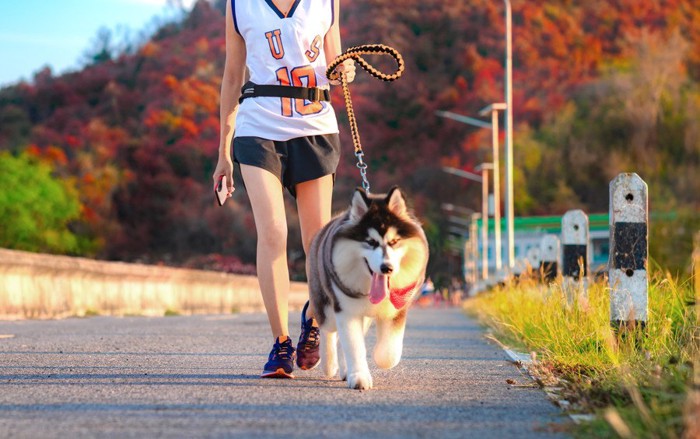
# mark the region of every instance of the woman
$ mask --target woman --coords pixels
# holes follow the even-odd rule
[[[226,60],[222,83],[220,108],[221,128],[218,164],[213,175],[216,184],[223,175],[230,196],[233,190],[232,138],[234,160],[238,163],[252,207],[258,237],[257,250],[257,275],[275,342],[261,376],[292,378],[294,358],[301,369],[311,369],[319,363],[319,332],[307,303],[302,313],[302,332],[295,352],[288,331],[288,307],[289,277],[286,253],[287,228],[282,189],[287,188],[296,198],[304,251],[308,251],[312,236],[330,220],[333,179],[339,159],[338,127],[334,111],[327,99],[328,82],[325,76],[326,65],[341,53],[338,19],[339,0],[231,0],[226,7]],[[355,69],[352,61],[346,61],[335,70],[345,73],[349,82],[354,79]],[[251,79],[241,91],[247,66]]]

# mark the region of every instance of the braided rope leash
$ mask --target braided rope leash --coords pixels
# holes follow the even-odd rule
[[[357,167],[359,168],[362,179],[362,187],[369,194],[370,186],[367,177],[367,165],[363,159],[364,153],[362,149],[356,118],[345,73],[340,74],[334,71],[340,64],[349,59],[354,59],[363,69],[376,78],[388,82],[394,81],[402,75],[405,69],[405,65],[401,54],[395,49],[391,47],[379,44],[371,44],[352,47],[348,49],[342,54],[337,57],[328,67],[326,71],[327,78],[331,80],[339,80],[342,87],[355,153],[354,153],[357,158]],[[397,69],[393,74],[387,75],[376,69],[365,60],[361,55],[387,55],[392,57],[396,61]]]

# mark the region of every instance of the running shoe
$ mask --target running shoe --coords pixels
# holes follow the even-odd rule
[[[297,348],[297,364],[300,369],[305,370],[310,370],[316,367],[320,362],[320,332],[318,327],[312,325],[313,319],[306,319],[306,312],[310,303],[307,301],[302,311],[301,324],[301,332]]]
[[[295,349],[293,348],[291,339],[288,336],[285,341],[281,342],[278,337],[270,353],[268,361],[265,365],[261,378],[294,378],[292,373],[295,357]]]

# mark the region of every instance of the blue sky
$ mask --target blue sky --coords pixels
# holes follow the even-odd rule
[[[107,28],[118,38],[120,34],[126,33],[136,36],[149,27],[156,17],[172,17],[177,10],[165,0],[0,0],[0,87],[23,79],[30,80],[35,72],[47,65],[57,74],[80,68],[82,56],[96,36],[100,28]],[[195,0],[182,0],[183,6],[189,8]]]

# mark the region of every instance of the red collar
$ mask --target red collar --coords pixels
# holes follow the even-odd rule
[[[408,298],[407,294],[414,290],[416,288],[417,282],[415,282],[404,288],[390,289],[390,300],[391,302],[397,310],[403,308],[406,304],[408,302]]]

